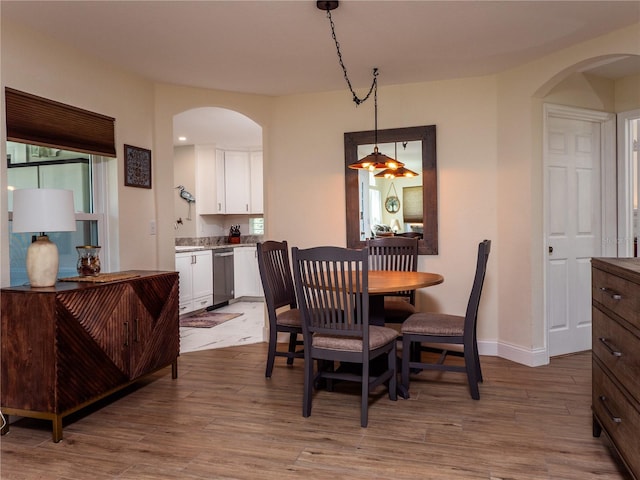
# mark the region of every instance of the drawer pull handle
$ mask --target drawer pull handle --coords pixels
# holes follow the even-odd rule
[[[621,417],[619,417],[613,414],[610,409],[606,402],[607,402],[607,398],[603,395],[602,394],[599,398],[604,408],[611,419],[614,423],[622,423],[622,421]]]
[[[606,294],[607,294],[614,300],[620,300],[622,299],[622,295],[611,289],[606,287],[600,287],[600,290]]]
[[[622,356],[622,352],[619,351],[615,348],[608,342],[606,338],[602,337],[599,337],[599,340],[607,349],[613,356],[620,357]]]

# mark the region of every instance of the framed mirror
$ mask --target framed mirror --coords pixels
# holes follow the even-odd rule
[[[395,234],[421,237],[419,243],[419,253],[425,255],[434,255],[438,254],[436,131],[435,125],[425,126],[378,130],[377,135],[379,151],[409,165],[403,158],[404,150],[415,150],[421,170],[415,170],[419,177],[386,179],[374,177],[378,171],[352,170],[348,166],[372,151],[375,145],[375,131],[352,132],[344,134],[345,156],[345,180],[347,248],[365,248],[366,239],[374,237],[379,230],[384,235]],[[398,206],[387,210],[386,200],[397,190]]]

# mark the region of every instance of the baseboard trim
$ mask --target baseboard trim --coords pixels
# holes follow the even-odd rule
[[[545,365],[549,363],[548,354],[544,348],[534,349],[527,349],[523,347],[504,342],[478,341],[478,348],[480,355],[496,356],[528,366],[535,367]]]

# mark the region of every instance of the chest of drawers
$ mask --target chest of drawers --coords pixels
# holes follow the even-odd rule
[[[640,258],[592,259],[592,283],[593,329],[592,352],[593,371],[592,384],[593,435],[598,437],[604,430],[623,461],[635,479],[640,479]]]
[[[126,386],[147,374],[171,365],[173,378],[177,378],[177,358],[179,354],[178,277],[177,272],[156,272],[134,271],[131,279],[102,283],[59,282],[55,286],[42,288],[18,287],[3,288],[0,297],[0,350],[2,361],[0,367],[0,407],[4,414],[52,420],[52,437],[55,442],[62,440],[62,418]],[[1,431],[7,433],[8,423]]]

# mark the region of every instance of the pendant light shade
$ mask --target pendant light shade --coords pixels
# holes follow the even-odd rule
[[[385,178],[390,178],[415,177],[419,175],[419,174],[401,165],[396,169],[386,169],[374,175],[375,177],[380,178],[384,177]]]
[[[364,157],[357,162],[350,164],[348,168],[355,169],[366,169],[370,171],[383,169],[388,170],[395,170],[403,166],[403,164],[392,158],[384,154],[379,152],[378,146],[376,145],[372,153]]]

